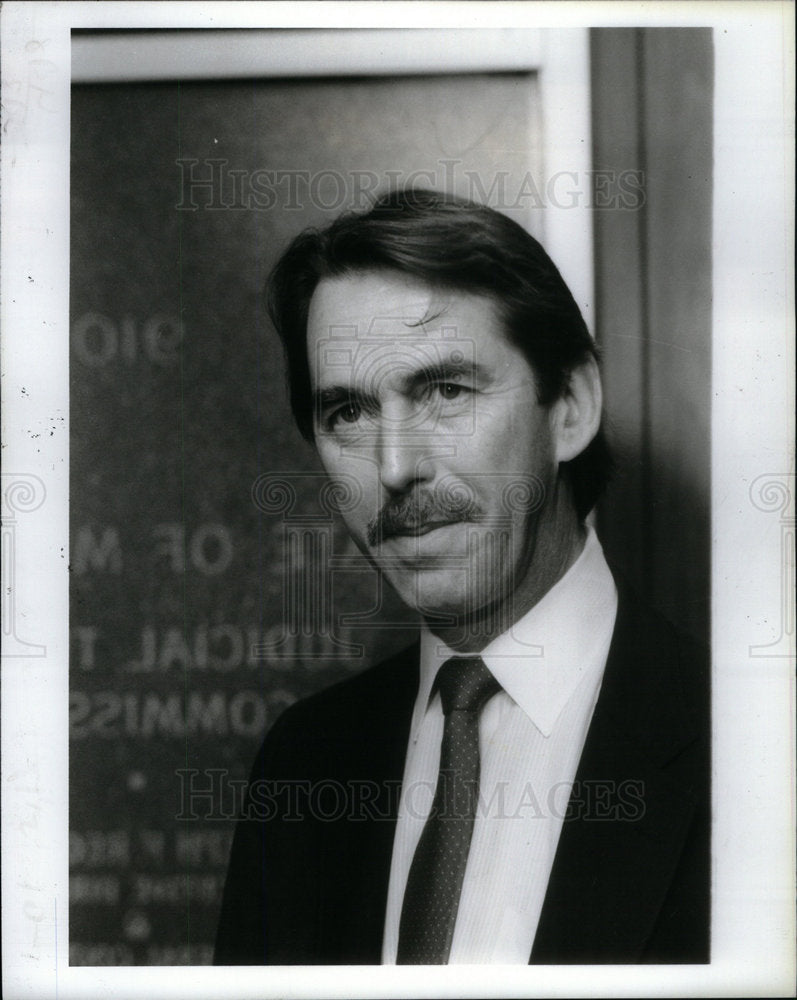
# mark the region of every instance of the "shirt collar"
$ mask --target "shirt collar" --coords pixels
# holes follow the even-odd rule
[[[578,686],[600,678],[606,659],[616,616],[617,596],[615,585],[595,531],[588,526],[585,547],[571,568],[512,628],[489,643],[480,655],[503,689],[520,707],[543,735],[549,736],[563,708]],[[424,626],[421,635],[421,678],[413,725],[413,738],[427,709],[434,679],[441,664],[451,656],[460,655],[448,648]]]

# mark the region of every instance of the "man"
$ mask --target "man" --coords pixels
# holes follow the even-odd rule
[[[218,964],[708,962],[709,890],[708,702],[705,658],[613,578],[587,517],[605,482],[609,461],[601,426],[602,397],[595,345],[562,278],[539,244],[515,223],[487,207],[416,189],[386,196],[366,214],[341,217],[324,231],[302,233],[278,262],[270,286],[271,313],[287,354],[293,415],[343,496],[342,514],[357,545],[425,623],[418,645],[287,710],[269,733],[253,770],[247,807],[236,831],[217,941]]]

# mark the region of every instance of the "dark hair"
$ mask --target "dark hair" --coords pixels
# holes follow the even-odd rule
[[[309,302],[322,278],[386,269],[412,276],[436,287],[485,294],[497,304],[509,340],[524,354],[536,376],[539,404],[550,405],[565,391],[571,371],[590,357],[598,358],[597,349],[569,289],[542,246],[517,223],[485,206],[454,196],[416,188],[384,195],[365,213],[346,213],[322,230],[308,229],[295,238],[274,268],[268,283],[268,309],[286,352],[291,407],[299,429],[307,440],[313,441],[313,408],[306,339]],[[603,490],[611,470],[611,459],[602,428],[586,450],[564,466],[579,518],[585,517]]]

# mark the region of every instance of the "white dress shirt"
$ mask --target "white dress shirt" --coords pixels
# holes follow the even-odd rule
[[[616,589],[595,532],[590,527],[583,551],[562,579],[515,625],[484,648],[480,656],[503,688],[481,710],[479,736],[481,759],[480,795],[449,960],[450,964],[528,963],[566,808],[599,690],[618,608]],[[434,797],[444,722],[439,695],[429,698],[438,667],[454,653],[426,629],[421,636],[420,687],[413,714],[393,851],[382,955],[383,964],[395,964],[403,896],[413,855]]]

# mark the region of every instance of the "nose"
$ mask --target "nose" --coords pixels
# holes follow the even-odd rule
[[[416,430],[407,427],[407,421],[392,420],[388,417],[382,421],[379,436],[379,475],[382,486],[389,494],[398,494],[409,491],[414,485],[426,481],[431,475],[430,463],[423,440]]]

